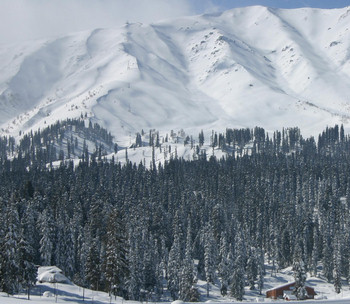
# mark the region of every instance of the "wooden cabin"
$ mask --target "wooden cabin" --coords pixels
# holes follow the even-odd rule
[[[266,291],[266,296],[267,298],[278,299],[283,299],[283,295],[289,292],[294,290],[295,285],[295,281],[294,283],[290,283],[270,289]],[[313,287],[305,286],[305,288],[307,292],[307,298],[310,299],[314,299],[314,296],[317,295]]]

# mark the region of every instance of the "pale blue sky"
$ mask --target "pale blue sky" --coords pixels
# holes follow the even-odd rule
[[[279,8],[298,8],[303,7],[326,8],[340,8],[350,6],[350,0],[210,0],[190,0],[193,6],[194,10],[198,13],[200,13],[214,9],[221,11],[237,7],[242,7],[247,6],[258,5]]]
[[[326,8],[336,8],[350,6],[350,0],[0,0],[0,44],[68,34],[68,33],[99,28],[117,27],[129,22],[153,23],[163,19],[169,19],[184,16],[222,11],[236,7],[256,5],[283,8],[311,7]]]

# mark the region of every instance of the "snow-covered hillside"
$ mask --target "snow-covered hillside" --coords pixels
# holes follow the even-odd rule
[[[257,6],[230,10],[223,13],[190,17],[153,24],[127,24],[121,28],[111,29],[97,29],[91,32],[74,33],[60,38],[0,47],[0,133],[14,135],[46,126],[60,119],[72,118],[87,114],[91,119],[109,130],[120,139],[145,129],[169,130],[182,128],[194,134],[200,129],[221,130],[227,127],[253,127],[257,125],[269,130],[298,126],[308,135],[321,131],[328,125],[341,124],[350,128],[350,8],[327,10],[306,8],[290,10],[274,9]]]

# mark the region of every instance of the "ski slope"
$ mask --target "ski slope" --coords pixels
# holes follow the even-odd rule
[[[68,34],[54,39],[24,42],[18,45],[0,45],[0,133],[15,135],[44,127],[58,120],[84,115],[111,131],[118,141],[125,142],[129,137],[142,130],[154,129],[166,131],[183,129],[190,134],[197,134],[201,129],[222,131],[227,127],[250,127],[259,126],[272,131],[286,127],[300,126],[305,135],[315,135],[327,126],[344,123],[346,131],[350,124],[350,25],[350,8],[326,10],[309,8],[286,10],[255,6],[230,10],[222,13],[187,17],[150,24],[126,24],[122,27]]]

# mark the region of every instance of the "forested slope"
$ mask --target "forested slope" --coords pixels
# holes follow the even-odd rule
[[[264,270],[264,262],[270,262],[277,269],[292,265],[300,271],[318,272],[317,265],[323,265],[321,275],[334,284],[337,291],[341,289],[340,276],[350,277],[350,216],[350,140],[341,127],[328,128],[315,140],[302,138],[298,129],[285,130],[268,135],[260,127],[253,130],[229,130],[224,137],[227,146],[238,145],[228,138],[233,134],[247,134],[249,148],[221,159],[203,156],[192,162],[176,157],[151,169],[130,162],[123,166],[115,161],[88,157],[75,166],[71,160],[63,161],[59,167],[33,165],[17,156],[12,159],[1,157],[0,176],[0,219],[3,224],[0,228],[0,266],[1,276],[0,289],[12,293],[33,283],[33,264],[58,265],[76,284],[114,292],[127,298],[140,300],[144,291],[152,292],[154,299],[161,298],[164,290],[168,289],[174,299],[195,300],[198,296],[195,286],[196,277],[211,283],[219,277],[223,294],[228,293],[238,299],[242,298],[244,284],[260,289]]]

